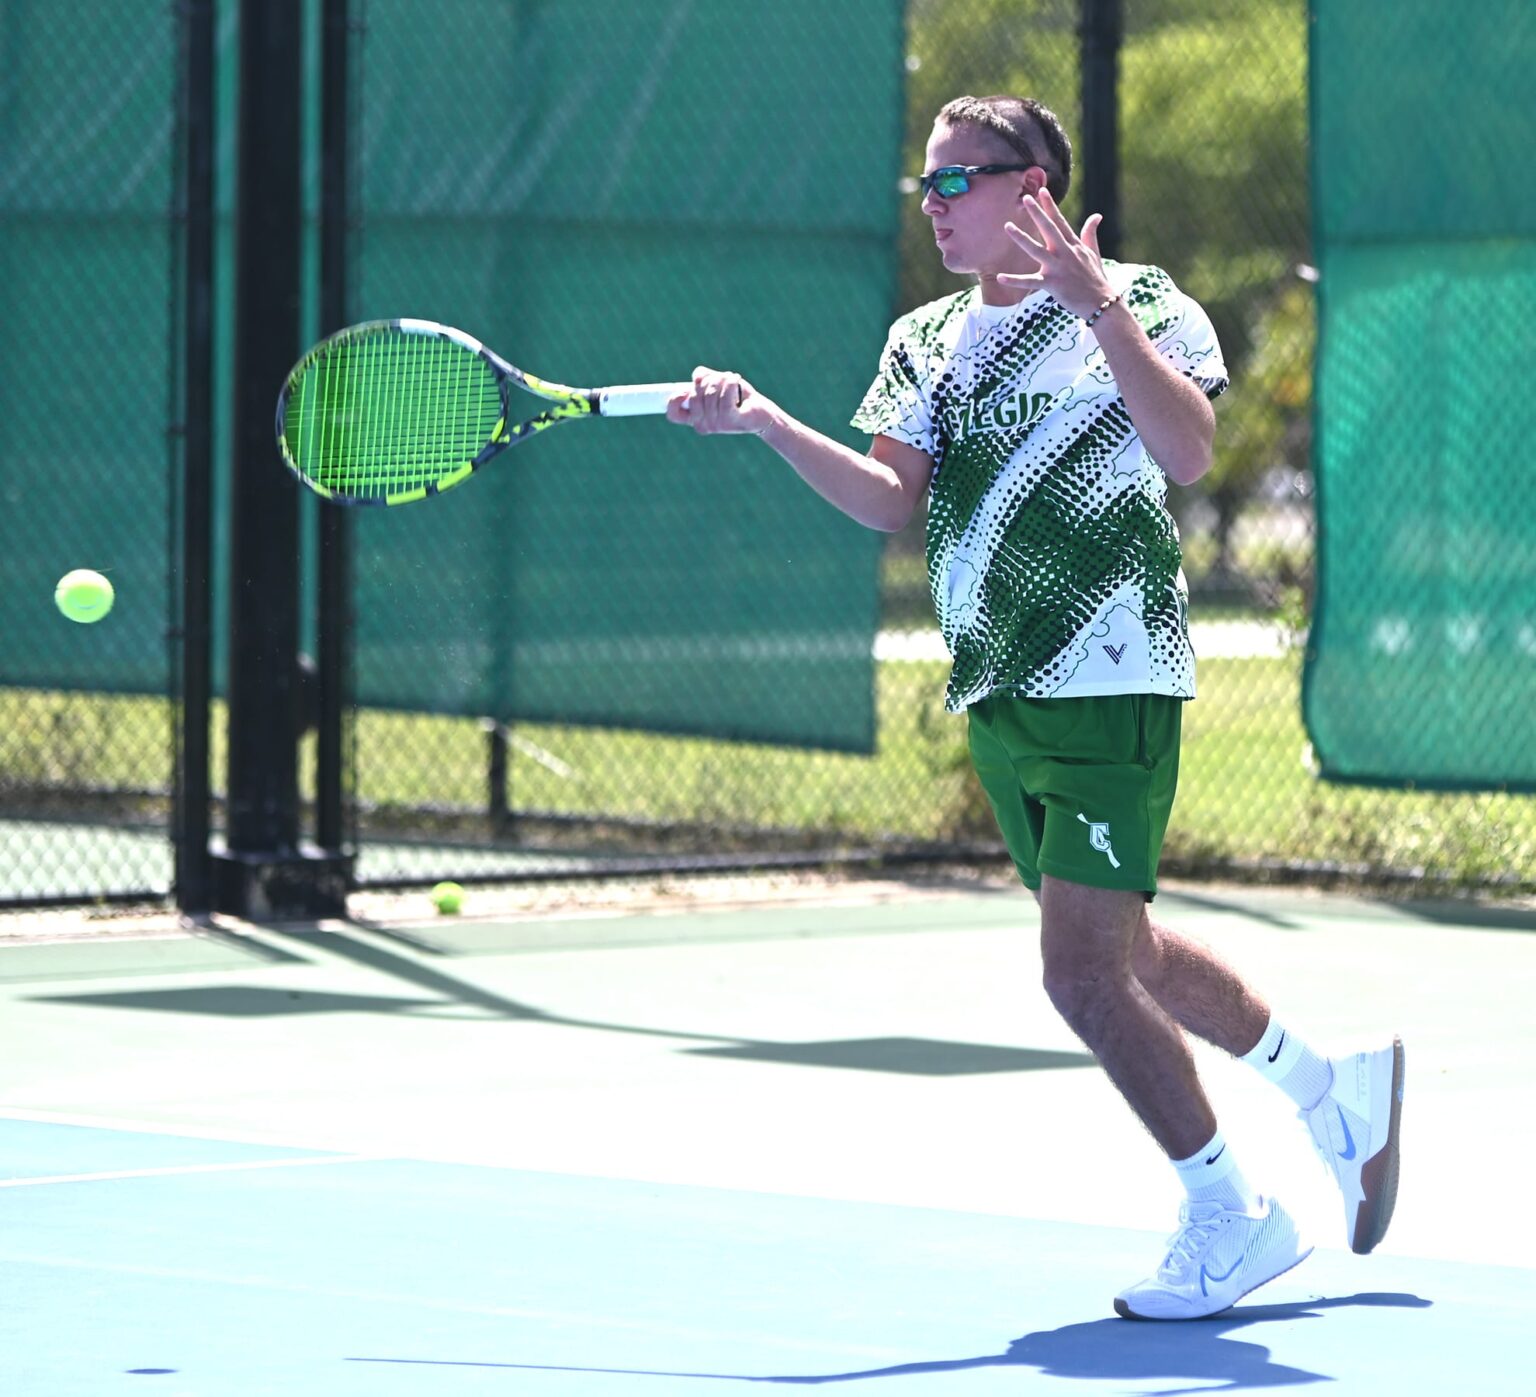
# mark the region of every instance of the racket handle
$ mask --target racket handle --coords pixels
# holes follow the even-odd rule
[[[597,390],[597,409],[600,416],[656,415],[664,413],[669,399],[694,392],[690,381],[679,383],[618,386]]]

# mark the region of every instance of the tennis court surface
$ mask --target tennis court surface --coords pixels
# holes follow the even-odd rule
[[[30,1397],[88,1394],[698,1394],[756,1385],[844,1384],[882,1393],[1195,1393],[1328,1384],[1331,1393],[1528,1393],[1528,1335],[1536,1321],[1536,1228],[1524,1204],[1522,1128],[1531,1111],[1536,910],[1377,903],[1316,895],[1187,887],[1164,893],[1161,914],[1225,951],[1318,1046],[1338,1053],[1401,1031],[1408,1049],[1402,1194],[1392,1232],[1369,1258],[1345,1250],[1337,1201],[1287,1100],[1240,1065],[1201,1055],[1224,1128],[1250,1181],[1281,1196],[1320,1245],[1309,1261],[1213,1321],[1163,1326],[1115,1319],[1112,1294],[1153,1267],[1178,1209],[1174,1176],[1052,1012],[1039,988],[1032,904],[1012,889],[873,884],[771,888],[762,904],[505,913],[474,891],[459,920],[414,911],[310,926],[83,924],[55,918],[5,927],[0,952],[0,1390]]]

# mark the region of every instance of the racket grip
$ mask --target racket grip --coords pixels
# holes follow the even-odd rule
[[[611,387],[599,390],[597,395],[599,416],[655,415],[664,413],[669,399],[694,392],[692,382],[681,383],[633,385]]]

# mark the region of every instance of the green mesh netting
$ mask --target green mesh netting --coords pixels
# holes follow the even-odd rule
[[[1431,0],[1399,0],[1386,24],[1372,0],[1323,0],[1314,6],[1312,93],[1316,239],[1321,278],[1316,461],[1319,489],[1319,583],[1304,691],[1306,723],[1324,774],[1339,779],[1431,786],[1536,789],[1536,400],[1524,382],[1536,345],[1536,185],[1523,174],[1536,143],[1536,11],[1522,0],[1450,8]]]
[[[903,80],[903,6],[896,0],[787,0],[772,8],[593,0],[574,29],[568,9],[548,4],[431,6],[370,0],[356,67],[363,156],[352,319],[417,315],[460,327],[533,374],[581,386],[685,379],[699,363],[738,369],[808,422],[862,448],[845,426],[877,359],[893,303]],[[880,539],[824,505],[758,442],[705,440],[654,419],[573,423],[516,449],[440,500],[359,519],[357,689],[364,705],[642,728],[860,750],[873,746],[873,661]]]
[[[174,380],[172,364],[174,105],[177,77],[177,28],[171,10],[133,18],[109,0],[81,0],[66,20],[42,0],[8,0],[0,9],[0,285],[6,330],[0,350],[0,683],[19,686],[164,693],[169,678],[165,635],[171,523],[168,463]],[[64,622],[52,603],[55,580],[73,567],[92,567],[111,576],[119,599],[109,622],[87,627]],[[83,31],[105,50],[132,55],[123,61],[81,63],[79,39]]]

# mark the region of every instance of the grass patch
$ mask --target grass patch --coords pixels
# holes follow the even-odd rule
[[[878,751],[862,756],[559,725],[526,724],[513,729],[509,768],[510,808],[613,821],[801,832],[807,846],[850,840],[966,841],[995,838],[995,827],[965,755],[965,720],[941,708],[946,669],[942,662],[896,662],[877,665]],[[1402,792],[1322,783],[1310,771],[1299,707],[1299,660],[1293,657],[1203,661],[1199,698],[1187,708],[1180,792],[1168,838],[1168,854],[1187,866],[1260,861],[1364,865],[1381,872],[1417,870],[1465,883],[1536,881],[1536,801],[1529,797]],[[0,690],[0,810],[27,813],[17,801],[50,792],[49,806],[68,812],[71,791],[167,789],[172,710],[163,699]],[[359,793],[366,805],[405,814],[419,808],[483,811],[487,804],[488,737],[478,719],[363,711],[357,721]],[[224,719],[218,711],[214,733],[215,771],[222,771]],[[301,760],[302,786],[312,789],[310,743]]]

